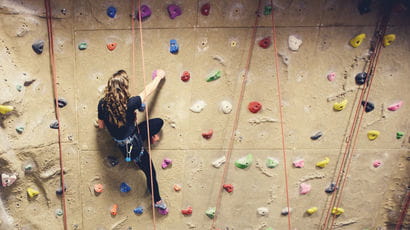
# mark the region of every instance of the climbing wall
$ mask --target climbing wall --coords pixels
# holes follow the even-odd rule
[[[213,224],[220,229],[260,230],[289,228],[289,218],[293,229],[320,229],[329,210],[332,194],[325,191],[338,176],[363,85],[356,84],[355,76],[365,71],[369,63],[371,41],[382,5],[379,0],[370,5],[370,12],[359,12],[358,3],[367,1],[303,0],[274,0],[279,76],[276,71],[269,1],[261,1],[255,40],[251,39],[259,5],[255,0],[214,1],[198,0],[141,1],[152,10],[151,16],[142,22],[142,41],[140,37],[138,20],[134,21],[136,54],[132,54],[133,40],[131,27],[132,1],[104,1],[60,0],[51,3],[58,92],[62,103],[60,124],[66,189],[66,212],[69,229],[155,229],[210,229]],[[29,0],[17,1],[1,0],[0,5],[0,105],[5,114],[0,114],[0,172],[4,183],[1,187],[0,229],[63,229],[58,138],[57,130],[50,127],[55,119],[46,15],[43,1]],[[408,1],[401,1],[392,14],[385,34],[396,34],[392,44],[381,49],[368,100],[375,108],[371,111],[364,113],[339,207],[345,211],[333,221],[337,229],[393,229],[399,219],[410,181],[409,101],[410,11]],[[157,173],[161,195],[168,205],[169,214],[165,216],[156,213],[154,224],[150,197],[147,191],[144,174],[133,165],[126,163],[106,130],[96,129],[97,105],[109,77],[121,68],[130,74],[132,95],[140,93],[145,86],[141,63],[145,63],[146,81],[151,82],[151,72],[159,68],[166,70],[166,79],[157,94],[148,101],[150,118],[159,117],[165,121],[160,142],[152,146],[152,157]],[[167,11],[170,3],[180,7],[183,13],[172,20]],[[233,192],[220,189],[224,169],[227,173],[224,183],[232,186]],[[208,211],[216,205],[220,194],[220,207],[215,220]],[[248,108],[250,102],[260,102],[261,110],[251,112]],[[280,81],[283,119],[280,115],[277,77]],[[36,53],[31,46],[40,42],[44,42],[43,52]],[[179,48],[177,53],[170,53],[170,42],[174,38]],[[283,212],[287,206],[286,189],[291,209],[290,218]],[[201,14],[201,8],[210,2],[209,16]],[[120,183],[125,183],[132,189],[128,192],[120,192]],[[184,70],[190,73],[189,81],[181,81]],[[355,48],[348,42],[354,38],[362,44]],[[164,169],[160,166],[166,158],[173,161]],[[246,80],[243,99],[240,95],[244,75]],[[104,187],[102,192],[95,192],[94,186],[100,184]],[[114,204],[118,205],[116,216],[110,213]],[[134,214],[136,207],[143,207],[143,214]],[[181,214],[187,208],[192,207],[192,215]],[[220,160],[230,151],[230,162]],[[218,73],[221,78],[211,81],[206,80]],[[213,136],[205,139],[202,134],[211,131]],[[403,228],[410,228],[408,214]],[[144,120],[144,113],[138,113],[138,120]],[[286,159],[283,152],[282,140],[285,144]],[[235,132],[235,115],[239,116]],[[132,76],[133,62],[137,73]],[[145,53],[141,57],[141,41]],[[281,118],[284,130],[281,134]]]

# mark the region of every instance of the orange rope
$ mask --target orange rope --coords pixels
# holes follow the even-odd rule
[[[404,199],[403,206],[401,209],[402,211],[400,216],[398,220],[396,225],[395,230],[400,230],[402,229],[402,225],[405,217],[407,215],[407,211],[410,204],[410,190],[408,189],[406,198]]]
[[[61,135],[60,109],[58,105],[58,90],[57,85],[56,68],[54,50],[53,33],[52,26],[52,22],[51,15],[52,17],[52,12],[50,4],[50,0],[45,0],[46,15],[48,32],[49,48],[50,62],[52,75],[53,89],[55,104],[54,103],[55,109],[56,117],[58,124],[58,135],[59,157],[60,168],[61,180],[61,185],[62,191],[61,200],[63,211],[63,218],[64,230],[68,230],[67,223],[66,207],[65,196],[64,170],[62,150]]]
[[[357,105],[355,114],[351,128],[348,138],[347,143],[341,164],[337,178],[336,185],[341,184],[338,191],[335,191],[332,195],[330,203],[322,229],[326,229],[331,212],[333,207],[339,207],[342,197],[343,190],[345,185],[350,168],[355,147],[356,147],[357,140],[365,109],[366,103],[362,108],[361,102],[365,94],[365,101],[367,102],[373,80],[373,76],[375,72],[382,45],[382,40],[387,26],[388,16],[383,18],[376,28],[375,37],[376,35],[375,49],[370,58],[370,61],[367,72],[367,79],[370,79],[363,88]],[[333,226],[336,216],[332,216],[332,221],[329,227],[333,230]]]
[[[149,161],[150,168],[151,198],[152,211],[153,219],[153,224],[154,230],[156,229],[156,217],[154,199],[154,194],[152,168],[152,162],[151,149],[150,136],[151,138],[149,127],[150,127],[149,122],[149,114],[148,109],[149,111],[148,103],[146,103],[145,111],[147,126],[148,147]],[[145,64],[144,49],[143,40],[142,23],[141,2],[141,0],[138,0],[138,8],[139,26],[140,44],[141,54],[142,68],[142,72],[144,83],[144,90],[146,85],[146,79]],[[144,99],[146,99],[146,91],[145,89],[144,91]],[[134,30],[134,23],[132,29]],[[133,4],[134,4],[134,0],[133,0]],[[134,39],[133,42],[134,44]]]
[[[290,230],[291,228],[291,223],[290,202],[289,195],[288,182],[287,169],[286,148],[285,141],[283,115],[283,113],[281,91],[280,83],[278,54],[276,37],[276,33],[274,17],[274,10],[272,10],[271,18],[272,20],[272,35],[273,39],[274,51],[275,55],[274,56],[276,73],[278,97],[278,103],[280,115],[280,123],[281,131],[282,143],[283,159],[285,182],[285,186],[286,198],[288,213],[287,217],[288,221],[288,229]],[[271,4],[273,7],[273,1],[271,0]]]
[[[228,171],[231,155],[233,148],[234,139],[235,135],[238,125],[239,118],[241,106],[245,92],[245,88],[249,71],[253,50],[256,38],[256,34],[259,16],[258,14],[255,19],[255,23],[253,29],[250,46],[249,48],[246,66],[244,71],[241,88],[240,94],[235,112],[235,117],[228,149],[225,155],[227,163],[224,165],[224,169],[220,184],[217,198],[216,209],[216,214],[212,222],[211,229],[215,229],[215,226],[218,215],[219,209],[221,205],[222,194],[223,190],[223,186],[225,182]],[[258,13],[261,5],[261,0],[258,0]]]

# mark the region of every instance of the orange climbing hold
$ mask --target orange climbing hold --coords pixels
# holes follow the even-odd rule
[[[192,207],[190,206],[186,209],[182,209],[181,212],[183,215],[191,215],[192,213]]]
[[[229,193],[233,192],[234,188],[232,184],[225,184],[224,183],[223,188]]]
[[[180,185],[176,184],[175,183],[173,187],[174,191],[176,191],[177,192],[181,190],[182,188]]]
[[[116,204],[114,204],[111,209],[111,212],[110,210],[111,215],[116,216],[118,211],[118,205]]]
[[[108,43],[107,46],[108,50],[112,51],[117,47],[117,43]]]

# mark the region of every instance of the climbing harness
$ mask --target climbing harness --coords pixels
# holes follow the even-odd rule
[[[121,147],[125,147],[126,151],[125,161],[127,162],[131,162],[132,159],[135,163],[137,163],[141,162],[141,157],[143,156],[145,148],[144,150],[144,148],[143,143],[140,136],[136,134],[133,134],[133,135],[121,140],[114,138],[112,139]],[[133,143],[136,143],[136,146],[141,148],[138,156],[136,156],[133,160],[131,154],[134,146],[135,144]]]

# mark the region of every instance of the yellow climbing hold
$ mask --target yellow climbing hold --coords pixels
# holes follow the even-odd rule
[[[330,161],[331,160],[327,157],[325,157],[325,160],[320,161],[317,163],[316,164],[317,167],[324,168]]]
[[[338,216],[342,214],[343,212],[344,214],[344,209],[342,208],[338,208],[334,207],[332,211],[332,214]]]
[[[350,45],[355,48],[356,48],[361,45],[361,44],[366,37],[366,35],[367,34],[361,33],[350,40]]]
[[[369,140],[375,140],[380,134],[380,132],[376,130],[372,130],[368,131],[367,135]]]
[[[311,215],[318,211],[318,208],[317,207],[313,207],[308,209],[307,208],[306,213],[309,213],[307,214]]]
[[[38,195],[39,193],[40,192],[36,190],[31,188],[28,188],[27,191],[28,196],[31,198],[33,198],[33,197]]]
[[[14,109],[13,106],[4,105],[0,105],[0,113],[5,114],[13,110]]]
[[[396,39],[396,35],[394,34],[388,34],[384,36],[383,39],[383,43],[384,47],[391,45],[394,40]]]
[[[347,100],[346,98],[345,100],[344,100],[341,102],[336,102],[333,107],[335,110],[339,111],[343,110],[346,106],[348,101]]]

